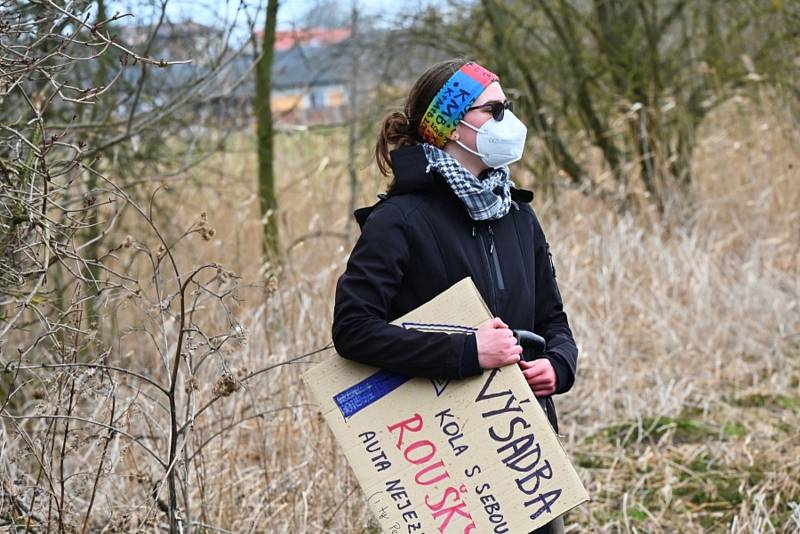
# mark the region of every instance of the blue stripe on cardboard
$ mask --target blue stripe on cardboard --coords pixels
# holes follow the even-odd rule
[[[334,401],[339,408],[345,418],[349,417],[390,393],[409,380],[410,377],[396,374],[385,370],[381,370],[333,396]]]

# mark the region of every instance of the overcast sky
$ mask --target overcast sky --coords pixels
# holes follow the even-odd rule
[[[264,6],[267,0],[226,0],[168,0],[166,13],[168,18],[174,22],[190,20],[207,24],[229,24],[235,17],[245,26],[246,17],[240,12],[237,18],[237,9],[242,4],[247,5],[251,13],[255,13],[257,7],[261,6],[259,13],[260,27],[263,23]],[[415,13],[428,5],[445,3],[431,0],[413,0],[397,1],[375,0],[343,0],[335,3],[343,13],[349,13],[353,1],[357,2],[360,10],[366,15],[382,15],[383,21],[388,21],[399,15],[405,10],[410,13]],[[135,19],[131,17],[125,18],[126,24],[147,23],[158,11],[153,6],[160,3],[152,0],[107,0],[107,10],[110,16],[116,11],[136,14]],[[310,9],[319,4],[319,0],[284,0],[279,4],[278,29],[309,26],[304,17]]]

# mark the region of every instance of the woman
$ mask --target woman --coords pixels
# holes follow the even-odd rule
[[[433,65],[413,84],[402,112],[390,113],[384,120],[374,152],[381,173],[394,177],[378,203],[353,212],[362,232],[336,285],[332,335],[336,351],[343,357],[405,375],[435,378],[464,378],[491,369],[517,363],[536,396],[543,399],[548,418],[557,432],[558,426],[552,395],[567,392],[574,383],[578,351],[565,314],[546,237],[530,205],[534,193],[514,186],[508,166],[522,157],[527,129],[513,113],[496,75],[474,62],[453,59]],[[434,297],[468,275],[472,278],[495,318],[479,326],[474,335],[408,330],[388,323]],[[546,338],[546,354],[530,362],[524,361],[511,329],[531,330]]]

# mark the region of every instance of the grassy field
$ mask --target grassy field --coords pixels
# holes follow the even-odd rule
[[[667,224],[648,214],[622,215],[574,191],[562,191],[557,207],[538,196],[534,204],[551,244],[565,306],[581,352],[575,388],[558,400],[564,445],[576,464],[593,500],[567,515],[569,532],[800,532],[800,190],[798,132],[781,121],[781,114],[753,113],[747,105],[732,104],[714,115],[703,128],[695,160],[692,208],[674,208]],[[265,301],[257,265],[258,241],[252,137],[239,138],[228,153],[206,165],[199,188],[177,191],[176,205],[205,208],[217,234],[207,246],[185,251],[190,258],[219,261],[254,283],[241,310],[250,335],[246,348],[227,355],[231,367],[256,369],[328,344],[334,286],[357,234],[347,210],[348,186],[342,134],[331,131],[282,136],[277,143],[282,241],[292,248],[275,292]],[[212,521],[234,531],[317,532],[375,532],[362,495],[343,457],[298,379],[309,364],[333,354],[328,351],[295,364],[277,367],[243,393],[231,396],[223,411],[240,417],[257,407],[270,414],[229,431],[205,457],[205,490]],[[359,205],[372,203],[385,184],[365,154],[361,159]],[[183,207],[177,219],[188,221],[197,214]],[[516,175],[516,182],[531,187],[532,176]]]
[[[557,205],[539,193],[533,204],[550,242],[567,313],[580,350],[575,388],[556,399],[564,444],[593,499],[567,515],[568,532],[800,532],[800,184],[799,133],[781,111],[757,112],[747,102],[732,102],[712,115],[701,131],[694,163],[693,203],[670,206],[665,222],[646,210],[625,215],[574,190],[562,189]],[[202,450],[175,467],[183,473],[180,497],[191,503],[190,515],[210,532],[378,532],[351,470],[300,381],[301,372],[334,353],[328,349],[300,359],[295,358],[329,345],[335,283],[358,234],[349,210],[349,185],[343,132],[333,129],[279,136],[276,149],[282,243],[289,253],[276,281],[260,265],[253,132],[242,132],[229,140],[228,149],[158,194],[153,213],[171,240],[202,218],[206,240],[195,234],[172,248],[181,273],[203,262],[218,262],[241,277],[236,302],[225,309],[203,300],[192,320],[214,334],[231,328],[238,316],[247,338],[198,358],[195,375],[188,381],[182,366],[176,389],[180,415],[195,410],[185,451]],[[18,491],[42,518],[53,518],[48,499],[35,499],[31,487],[66,480],[61,514],[66,524],[80,525],[88,500],[98,495],[91,525],[117,531],[165,523],[152,498],[164,471],[144,450],[163,455],[169,446],[169,414],[157,390],[122,379],[110,389],[106,374],[89,372],[41,380],[46,397],[33,395],[26,413],[59,412],[67,387],[71,413],[99,421],[108,421],[111,394],[122,411],[115,420],[138,444],[92,426],[74,424],[57,455],[45,437],[41,460],[28,452],[35,436],[57,435],[62,429],[34,416],[25,427],[30,439],[12,430],[1,455],[6,492]],[[161,300],[127,298],[108,301],[103,321],[120,327],[112,337],[108,362],[165,380],[166,354],[172,354],[177,322],[161,313]],[[359,155],[359,205],[372,204],[385,185],[366,149]],[[118,231],[154,248],[159,244],[139,223],[124,220]],[[146,257],[120,250],[118,267],[133,277]],[[265,368],[238,389],[231,387],[228,371],[239,377]],[[142,267],[138,284],[152,294],[152,282]],[[217,275],[212,289],[225,290],[232,277]],[[516,183],[537,189],[530,175],[514,174]],[[57,479],[39,479],[41,461]],[[106,460],[101,469],[94,467],[101,449]],[[225,394],[218,403],[205,404],[222,390]],[[159,295],[175,290],[167,280]]]

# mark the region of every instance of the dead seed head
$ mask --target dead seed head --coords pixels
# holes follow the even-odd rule
[[[196,378],[192,376],[187,379],[185,386],[185,391],[186,393],[190,393],[191,391],[195,391],[199,389],[198,386]]]
[[[219,378],[212,388],[212,392],[216,395],[226,397],[237,391],[241,388],[241,384],[237,378],[233,374],[226,372]]]
[[[274,274],[270,274],[267,281],[266,288],[269,296],[273,295],[277,291],[278,287],[278,282],[277,278]]]
[[[212,228],[201,227],[200,231],[201,235],[201,237],[208,242],[215,233],[215,229],[213,228]]]

